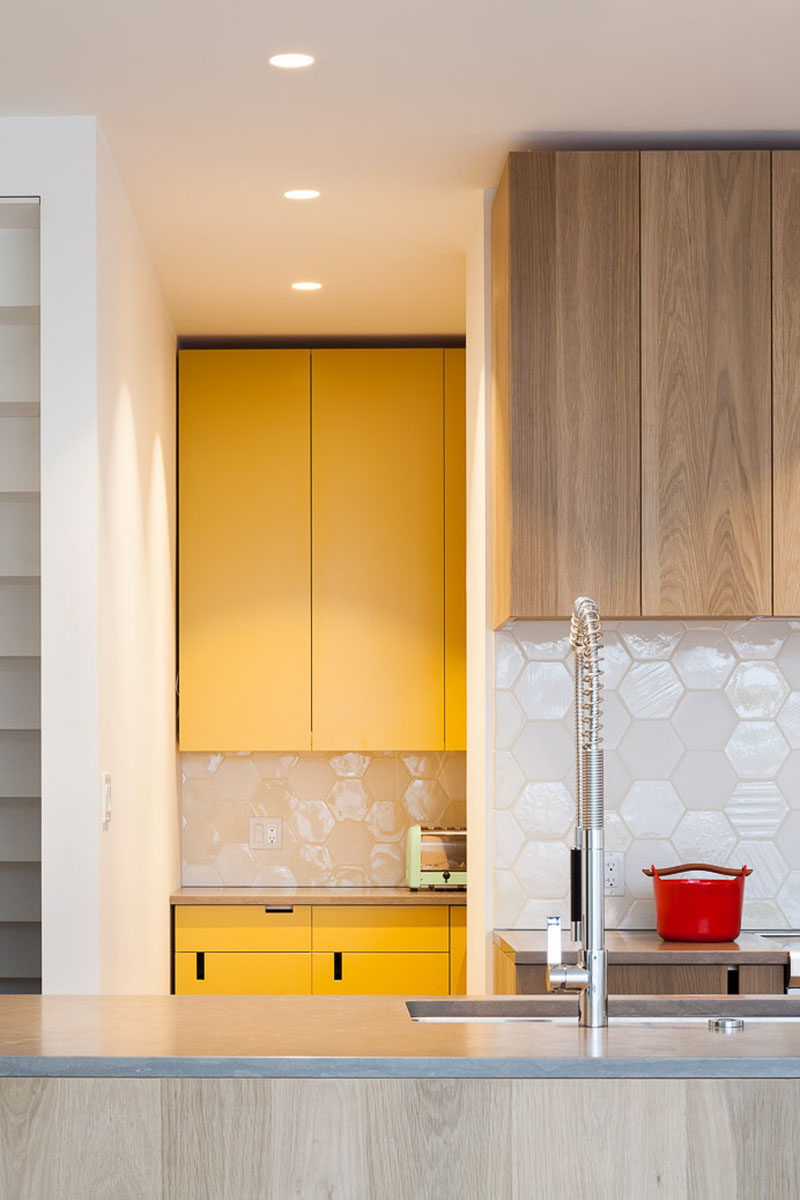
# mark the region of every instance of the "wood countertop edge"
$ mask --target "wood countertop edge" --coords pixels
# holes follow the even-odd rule
[[[740,947],[734,942],[729,945],[697,943],[664,943],[653,930],[654,945],[650,947],[614,947],[613,931],[607,931],[608,960],[615,965],[722,965],[734,961],[741,965],[784,965],[788,960],[789,950],[779,944],[760,947]],[[495,931],[493,935],[494,944],[513,956],[515,965],[546,965],[546,948],[522,949],[509,941],[508,937],[514,933],[539,933],[544,940],[545,931]],[[562,949],[563,961],[568,964],[577,961],[577,950],[568,945]]]
[[[466,891],[451,892],[423,890],[413,892],[405,888],[253,888],[179,888],[170,894],[171,905],[298,905],[384,906],[409,907],[430,905],[462,907],[466,905]]]

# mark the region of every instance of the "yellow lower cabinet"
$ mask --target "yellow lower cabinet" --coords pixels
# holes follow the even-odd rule
[[[312,956],[312,990],[314,995],[447,995],[449,990],[449,957],[448,953],[315,952]]]
[[[466,907],[450,907],[450,995],[466,994]]]
[[[331,906],[314,906],[312,922],[312,950],[317,951],[367,952],[449,952],[449,919],[447,906],[410,907],[394,906]]]
[[[175,956],[175,994],[279,994],[290,995],[311,994],[311,955],[306,953],[177,952]]]
[[[311,950],[311,906],[219,905],[179,905],[175,907],[175,951],[240,951],[244,952],[267,951],[294,952]]]

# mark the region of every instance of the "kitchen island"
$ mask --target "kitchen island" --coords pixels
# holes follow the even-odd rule
[[[576,1021],[444,1024],[411,1022],[403,997],[0,997],[0,1195],[12,1197],[303,1197],[381,1198],[545,1196],[789,1196],[800,1165],[794,1121],[800,1100],[800,1020],[749,1021],[734,1035],[712,1033],[705,1022],[613,1022],[606,1031],[580,1030]]]

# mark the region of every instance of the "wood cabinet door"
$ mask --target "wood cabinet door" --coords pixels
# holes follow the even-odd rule
[[[591,594],[607,618],[640,615],[639,232],[639,160],[637,152],[527,152],[510,155],[492,208],[494,627],[511,618],[568,617],[576,596]]]
[[[771,612],[770,155],[759,151],[656,151],[641,154],[642,386],[642,615],[743,617]]]
[[[312,568],[313,748],[320,750],[393,750],[405,746],[431,750],[444,748],[444,582],[443,351],[439,349],[337,349],[312,351]]]
[[[773,291],[773,466],[774,614],[796,616],[800,609],[800,405],[800,151],[773,151],[772,156]]]
[[[224,350],[182,350],[179,359],[179,637],[180,748],[201,751],[295,750],[310,749],[311,699],[310,533],[310,353],[303,350]]]

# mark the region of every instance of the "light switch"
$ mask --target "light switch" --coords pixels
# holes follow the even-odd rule
[[[102,777],[102,793],[101,820],[103,825],[107,826],[110,821],[112,814],[111,774],[106,772]]]

